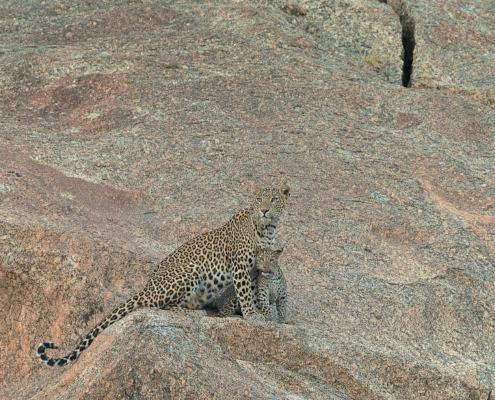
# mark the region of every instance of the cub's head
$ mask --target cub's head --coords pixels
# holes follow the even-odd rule
[[[255,260],[256,258],[256,269],[260,272],[265,276],[270,276],[278,273],[279,271],[278,259],[282,253],[283,249],[279,250],[265,249],[261,249],[260,247],[256,247]]]
[[[278,189],[260,189],[254,185],[253,185],[252,189],[255,196],[254,211],[254,216],[260,219],[263,225],[269,225],[272,221],[277,223],[282,215],[285,208],[286,201],[290,195],[291,188],[287,185],[284,185]]]

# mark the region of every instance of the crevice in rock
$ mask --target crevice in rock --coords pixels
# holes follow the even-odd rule
[[[399,17],[402,28],[402,38],[403,52],[402,56],[403,60],[403,66],[402,83],[404,87],[409,87],[413,68],[415,41],[415,23],[409,8],[404,0],[377,0],[381,3],[385,3],[391,6],[393,10]]]

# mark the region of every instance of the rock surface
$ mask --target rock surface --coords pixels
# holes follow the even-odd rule
[[[400,2],[409,4],[408,12],[409,18],[414,19],[416,44],[414,66],[411,81],[411,87],[445,90],[471,97],[478,101],[495,109],[495,7],[493,2],[480,0],[465,2],[459,2],[451,0],[437,0],[432,2],[427,0],[389,0],[393,2]]]
[[[7,2],[0,4],[0,335],[0,398],[166,398],[456,399],[489,399],[495,382],[495,268],[495,198],[493,74],[493,11],[482,1],[457,6],[454,2],[310,1],[287,3],[276,1],[57,1]],[[52,340],[61,347],[49,355],[67,354],[84,334],[119,303],[140,289],[158,261],[191,237],[219,226],[251,200],[249,185],[276,186],[289,182],[293,193],[276,242],[285,249],[280,263],[287,277],[292,324],[248,323],[241,319],[183,316],[160,310],[138,310],[104,332],[74,365],[53,370],[39,363],[34,350],[42,340]],[[409,88],[401,85],[401,9],[409,10],[414,19],[416,45]]]

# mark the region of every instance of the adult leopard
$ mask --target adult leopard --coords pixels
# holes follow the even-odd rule
[[[251,270],[254,266],[255,252],[256,247],[273,248],[275,233],[291,190],[287,184],[277,189],[260,189],[253,185],[252,189],[256,199],[252,206],[237,213],[222,227],[188,241],[160,262],[144,289],[116,308],[112,312],[90,331],[74,350],[63,358],[50,358],[45,353],[46,348],[57,349],[56,344],[49,342],[43,342],[38,347],[37,354],[41,361],[50,366],[62,366],[75,361],[102,331],[134,310],[141,307],[157,307],[163,309],[179,308],[186,309],[198,309],[214,301],[215,293],[233,283],[239,300],[244,318],[254,320],[264,320],[264,316],[257,311],[253,304],[253,296],[250,275]]]

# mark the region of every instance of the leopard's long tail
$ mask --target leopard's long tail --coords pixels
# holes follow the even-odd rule
[[[88,348],[96,337],[109,326],[121,319],[134,310],[142,306],[142,297],[138,294],[137,294],[130,299],[113,310],[112,313],[105,318],[89,332],[76,348],[76,349],[64,357],[60,358],[50,358],[45,353],[45,349],[55,349],[59,348],[52,342],[44,342],[39,345],[37,350],[37,354],[40,359],[40,361],[50,366],[62,366],[77,360],[81,353]]]

